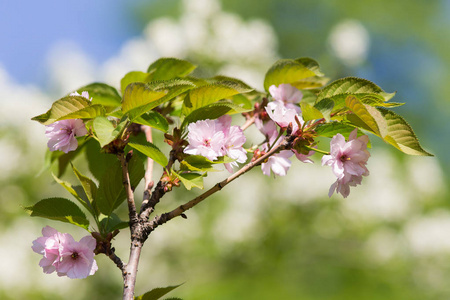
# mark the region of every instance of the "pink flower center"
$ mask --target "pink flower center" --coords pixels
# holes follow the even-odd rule
[[[67,127],[64,127],[60,128],[61,131],[65,131],[68,135],[72,134],[73,130],[73,129]]]
[[[210,139],[204,139],[203,144],[205,145],[203,146],[210,147]]]
[[[77,259],[79,256],[77,252],[73,252],[75,253],[72,253],[71,257],[73,260],[77,260]]]
[[[344,154],[340,157],[340,161],[344,163],[347,161],[351,160],[352,159],[345,154]]]

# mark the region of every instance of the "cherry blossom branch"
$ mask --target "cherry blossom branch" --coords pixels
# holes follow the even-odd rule
[[[156,206],[167,191],[166,187],[168,182],[162,180],[164,179],[166,173],[163,173],[162,177],[156,186],[154,190],[149,199],[143,201],[140,211],[140,216],[139,216],[141,220],[147,221],[149,217],[153,212]],[[165,170],[171,170],[172,166],[177,159],[177,152],[174,148],[170,152],[167,167],[166,165]]]
[[[122,169],[122,173],[123,185],[126,191],[127,197],[127,201],[129,213],[129,219],[131,223],[136,223],[138,220],[138,218],[135,204],[133,191],[131,186],[129,174],[128,169],[128,163],[126,157],[122,154],[118,154],[117,156],[121,164]]]
[[[246,122],[240,127],[242,131],[244,131],[255,122],[255,116],[254,116],[247,118]]]
[[[144,201],[141,207],[140,216],[139,215],[140,220],[144,220],[147,221],[149,217],[153,212],[155,208],[156,204],[158,204],[160,200],[166,192],[165,188],[166,184],[165,182],[161,181],[159,181],[152,194],[151,195],[150,199],[144,203]]]
[[[147,164],[145,173],[144,178],[144,187],[145,187],[142,204],[141,208],[142,207],[146,206],[150,198],[152,187],[153,189],[154,183],[152,180],[153,168],[154,162],[149,156],[147,159]],[[152,138],[152,134],[151,127],[147,126],[142,126],[143,129],[145,133],[146,139],[147,141],[151,143],[153,142]]]
[[[132,234],[131,250],[130,251],[129,263],[127,264],[123,273],[124,279],[123,300],[134,300],[134,293],[137,273],[137,269],[139,261],[141,251],[143,243],[137,240],[136,239],[136,234]]]
[[[265,154],[260,157],[254,161],[249,163],[243,167],[238,171],[224,180],[216,184],[211,188],[207,191],[186,203],[167,213],[157,216],[151,221],[146,223],[144,229],[144,239],[146,239],[151,232],[159,226],[178,216],[184,216],[184,212],[191,208],[195,206],[227,185],[239,177],[265,161],[272,155],[282,150],[290,148],[295,136],[288,136],[280,143]]]
[[[122,272],[124,280],[123,300],[133,300],[137,273],[137,268],[142,247],[139,231],[140,228],[139,221],[134,200],[134,195],[131,186],[128,168],[128,162],[123,154],[119,154],[118,157],[122,167],[123,181],[123,185],[126,191],[129,214],[131,237],[131,244],[130,255],[128,263],[124,268]]]

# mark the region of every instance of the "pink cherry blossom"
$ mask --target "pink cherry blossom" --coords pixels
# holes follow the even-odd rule
[[[43,255],[43,257],[38,264],[43,268],[43,272],[49,274],[55,271],[60,259],[59,253],[59,249],[61,241],[65,239],[65,235],[59,232],[55,229],[49,226],[47,226],[42,229],[43,236],[38,238],[33,241],[32,250],[37,253]]]
[[[270,176],[272,170],[273,173],[279,176],[285,176],[291,165],[291,161],[289,159],[293,154],[293,152],[289,150],[283,150],[278,153],[271,156],[267,159],[267,162],[261,164],[262,171],[264,175]]]
[[[367,150],[367,144],[369,140],[367,135],[357,137],[357,128],[350,134],[348,142],[346,142],[344,137],[340,134],[335,135],[330,142],[330,155],[326,155],[322,157],[322,165],[328,165],[332,167],[332,171],[338,179],[332,186],[330,189],[330,196],[335,190],[340,193],[346,198],[350,193],[349,186],[355,186],[361,183],[362,176],[368,176],[369,172],[366,166],[370,154]]]
[[[215,129],[224,133],[224,137],[223,154],[235,160],[234,162],[224,164],[226,168],[231,174],[234,166],[238,166],[237,162],[244,163],[247,159],[247,155],[245,150],[243,146],[246,141],[246,138],[239,126],[231,126],[232,117],[228,115],[224,115],[219,118],[215,120]]]
[[[91,236],[85,236],[78,242],[74,241],[73,237],[67,233],[61,233],[48,225],[42,229],[43,236],[36,239],[33,243],[32,247],[33,251],[44,256],[39,263],[45,273],[49,274],[56,271],[59,276],[67,276],[70,278],[84,278],[89,275],[93,275],[98,268],[94,258],[94,250],[96,246],[96,240]]]
[[[255,118],[255,125],[260,132],[268,139],[266,140],[274,140],[278,135],[278,128],[275,122],[271,120],[269,120],[265,122],[263,121],[259,118]]]
[[[74,150],[78,147],[78,143],[75,136],[83,136],[87,134],[87,130],[82,120],[80,119],[70,119],[68,120],[57,121],[51,124],[46,126],[46,131],[45,133],[49,140],[47,144],[51,152],[52,151],[60,150],[66,153]]]
[[[331,186],[329,190],[329,197],[331,197],[334,192],[335,191],[342,194],[345,199],[350,193],[350,186],[356,186],[362,183],[362,176],[348,175],[341,179],[337,179],[337,181],[333,184]]]
[[[58,276],[66,276],[73,279],[77,278],[81,279],[93,274],[99,269],[94,258],[94,251],[96,247],[96,240],[91,236],[85,236],[78,242],[75,241],[72,236],[68,235],[60,249],[60,254],[61,260],[57,268],[57,272]]]
[[[269,103],[268,103],[265,109],[271,119],[282,128],[287,128],[290,123],[292,124],[292,133],[299,129],[296,119],[297,118],[302,126],[303,120],[297,113],[295,109],[290,109],[285,106],[283,102],[279,101],[274,101]]]
[[[237,163],[244,163],[247,159],[247,155],[243,145],[246,141],[243,131],[237,126],[231,126],[231,116],[225,115],[215,120],[209,120],[199,121],[189,124],[188,129],[188,139],[189,145],[185,148],[184,152],[188,154],[204,156],[210,160],[215,160],[221,156],[227,156],[236,160],[233,162],[225,164],[226,169],[231,173],[233,166],[237,166]]]
[[[231,126],[232,119],[231,116],[227,115],[224,115],[218,118],[219,119],[214,120],[215,124],[215,130],[218,131],[223,131],[226,136]]]
[[[271,171],[276,175],[281,176],[285,176],[291,165],[291,162],[289,158],[294,154],[291,150],[283,150],[278,153],[271,155],[267,160],[267,161],[261,164],[261,168],[264,175],[270,176]],[[267,143],[262,145],[262,151],[265,152],[269,151],[269,143],[270,145],[274,144],[273,147],[279,144],[283,139],[279,139],[277,142],[275,137]]]
[[[301,112],[301,108],[296,104],[300,102],[303,96],[302,92],[293,86],[289,84],[281,84],[277,87],[273,85],[269,87],[269,91],[274,100],[282,101],[287,109],[294,109],[299,115]]]
[[[238,163],[243,163],[247,161],[247,153],[243,146],[246,141],[246,138],[242,130],[239,126],[232,126],[225,132],[225,137],[224,150],[225,154],[232,159],[235,159],[235,161],[230,163],[225,163],[225,168],[231,173],[234,166],[238,166],[237,162]]]
[[[224,151],[223,151],[225,143],[225,135],[222,130],[216,130],[216,122],[213,120],[203,120],[193,123],[189,124],[188,129],[188,139],[189,145],[184,149],[184,153],[195,155],[199,155],[203,156],[212,161],[217,159],[219,157],[225,155]]]
[[[72,93],[71,92],[70,96],[81,96],[85,98],[90,101],[93,99],[91,98],[89,98],[89,92],[85,91],[83,91],[81,95],[76,91]]]

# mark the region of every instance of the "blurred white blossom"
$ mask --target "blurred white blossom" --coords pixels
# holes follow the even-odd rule
[[[328,41],[335,56],[336,56],[345,64],[351,67],[361,64],[366,60],[370,45],[370,37],[368,32],[360,22],[356,20],[348,20],[348,19],[340,22],[333,27],[329,36]]]

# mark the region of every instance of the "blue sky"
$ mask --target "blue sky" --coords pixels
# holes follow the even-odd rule
[[[5,68],[13,79],[21,83],[43,83],[42,75],[45,69],[45,62],[49,49],[59,41],[74,41],[80,48],[97,62],[102,62],[118,51],[122,43],[130,37],[140,34],[140,30],[133,20],[132,6],[143,1],[139,0],[97,0],[93,1],[83,0],[47,0],[39,1],[29,0],[22,1],[0,0],[0,37],[1,41],[0,54],[0,65]]]

